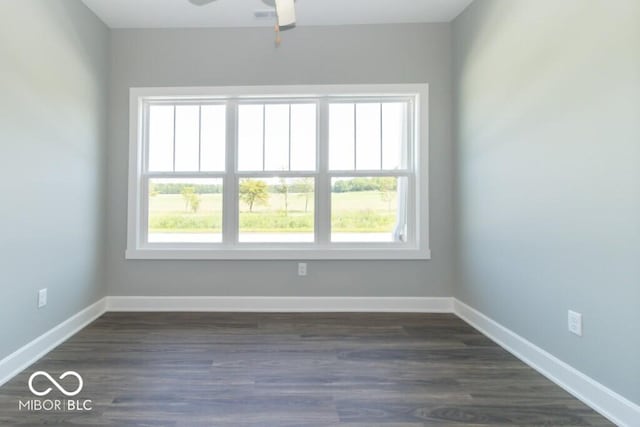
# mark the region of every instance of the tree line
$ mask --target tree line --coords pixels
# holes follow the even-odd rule
[[[347,180],[338,180],[332,186],[332,191],[336,193],[371,191],[375,191],[386,192],[394,190],[396,186],[396,177],[376,177],[374,178],[355,178]],[[161,194],[182,194],[186,191],[197,194],[218,194],[222,193],[222,184],[166,183],[150,183],[150,194],[154,195]],[[296,181],[286,185],[286,190],[283,189],[283,183],[269,185],[265,182],[262,190],[271,193],[308,193],[312,191],[313,187],[312,180],[305,178]]]
[[[150,183],[150,194],[182,194],[186,191],[190,191],[197,194],[218,194],[222,193],[222,184],[194,184],[186,183],[184,184],[180,183]],[[184,190],[189,189],[191,190]]]
[[[386,192],[394,190],[397,184],[397,178],[393,177],[377,177],[373,178],[355,178],[347,180],[339,180],[334,183],[331,190],[336,193],[372,191]]]

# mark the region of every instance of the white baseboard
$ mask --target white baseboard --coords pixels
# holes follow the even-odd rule
[[[1,386],[34,363],[60,344],[75,334],[101,315],[106,311],[106,298],[103,298],[79,312],[56,326],[1,360],[0,361],[0,386]]]
[[[232,312],[388,312],[453,313],[453,298],[445,297],[335,297],[237,297],[233,296],[217,297],[202,296],[182,297],[111,296],[107,298],[107,311],[187,311]]]
[[[546,377],[617,425],[631,427],[640,425],[640,407],[579,371],[473,308],[454,298],[454,313],[531,367]]]

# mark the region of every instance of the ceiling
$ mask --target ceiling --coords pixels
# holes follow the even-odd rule
[[[259,19],[254,17],[254,11],[272,9],[273,0],[217,0],[205,6],[195,6],[187,0],[82,0],[91,10],[111,28],[178,28],[201,27],[240,27],[273,26],[273,19]],[[449,22],[470,4],[472,0],[296,0],[297,17],[298,25],[334,25],[439,22]]]

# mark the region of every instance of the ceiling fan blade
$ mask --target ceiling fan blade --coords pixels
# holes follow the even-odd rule
[[[213,2],[217,0],[189,0],[189,2],[193,4],[198,6],[202,6]]]
[[[275,0],[276,11],[278,18],[278,25],[281,27],[287,27],[295,25],[296,21],[295,10],[295,5],[294,0]]]

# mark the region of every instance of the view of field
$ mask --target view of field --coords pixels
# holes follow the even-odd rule
[[[239,229],[242,241],[242,233],[301,233],[313,237],[314,225],[314,202],[313,183],[300,179],[278,180],[247,180],[240,182]],[[220,234],[222,225],[222,197],[220,185],[208,185],[179,183],[178,185],[152,184],[149,203],[149,234],[169,233]],[[350,187],[344,183],[334,182],[332,196],[332,233],[392,233],[396,220],[397,209],[395,179],[391,178],[393,182],[377,190],[349,191]],[[359,190],[370,188],[365,185]]]

